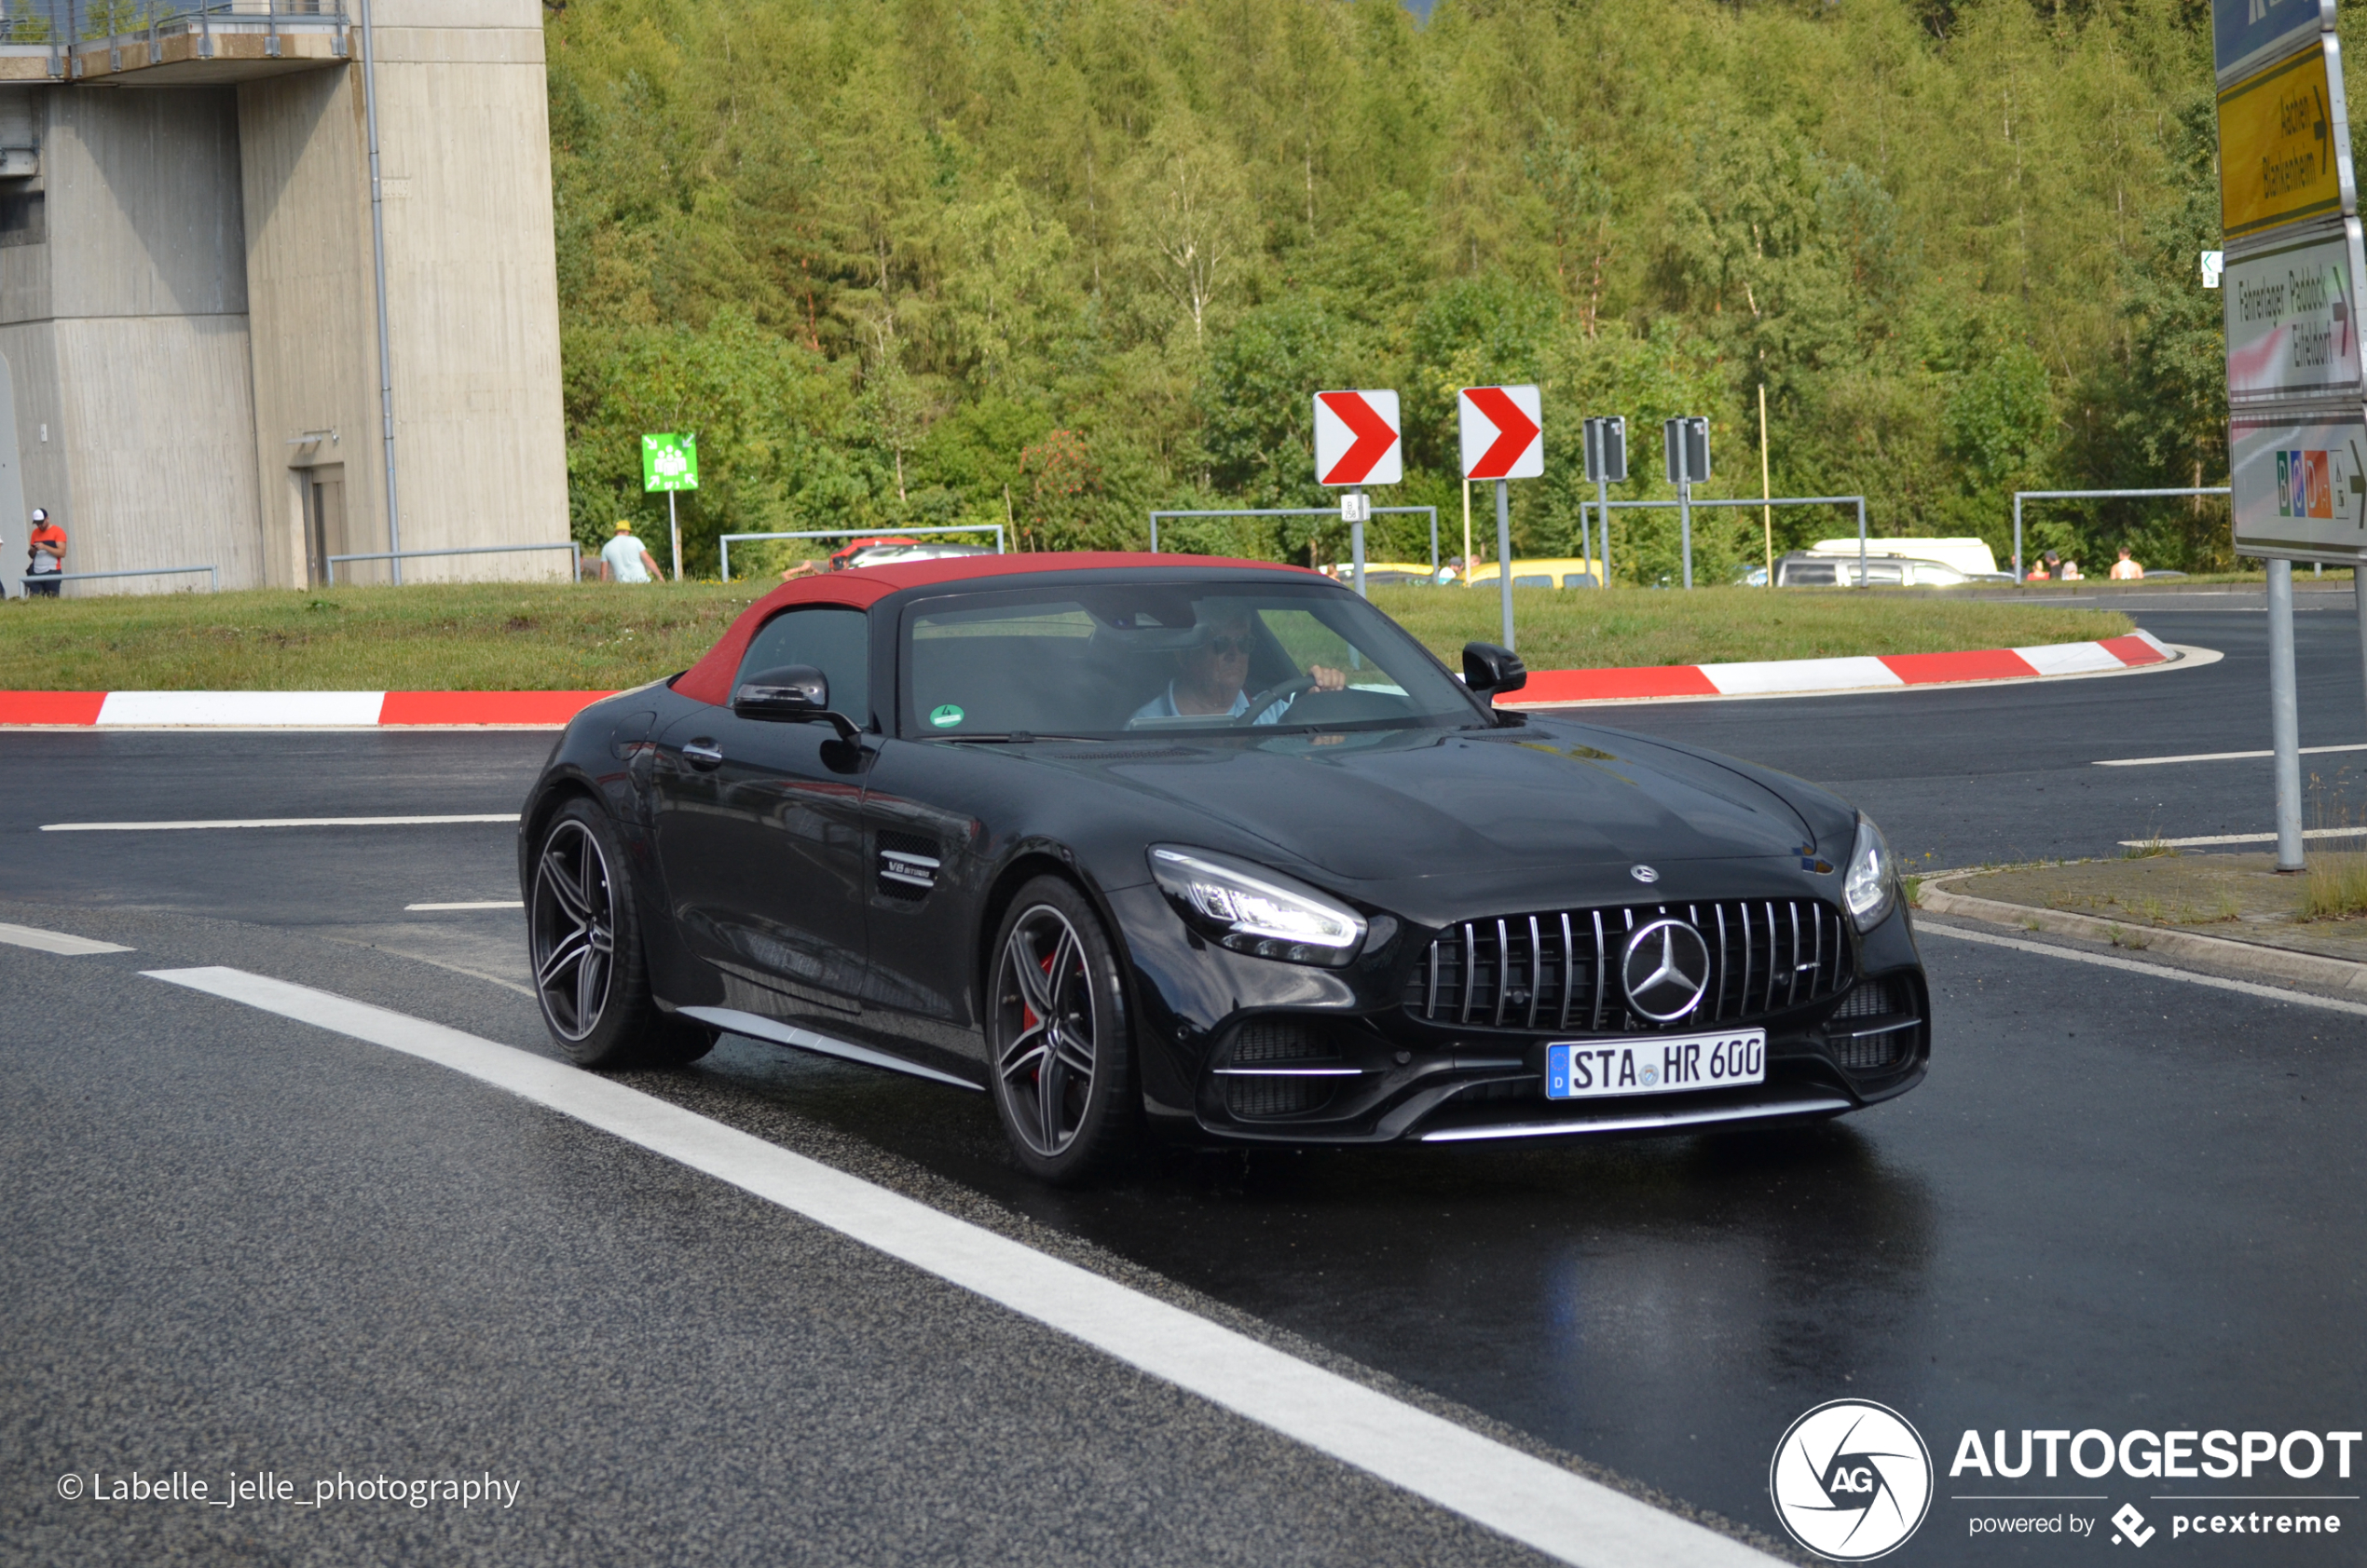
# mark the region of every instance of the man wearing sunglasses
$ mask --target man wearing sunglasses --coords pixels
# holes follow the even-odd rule
[[[1184,654],[1181,670],[1165,691],[1139,709],[1132,718],[1142,721],[1228,715],[1238,718],[1247,714],[1248,697],[1244,689],[1255,644],[1252,621],[1247,613],[1228,613],[1200,627],[1201,638]],[[1316,690],[1336,691],[1346,687],[1345,672],[1318,664],[1308,668]],[[1254,725],[1277,724],[1302,693],[1294,692],[1268,705],[1249,721]]]

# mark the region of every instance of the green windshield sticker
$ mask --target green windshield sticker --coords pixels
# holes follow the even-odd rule
[[[964,710],[958,705],[948,703],[937,706],[929,715],[930,723],[941,729],[959,725],[965,717]]]

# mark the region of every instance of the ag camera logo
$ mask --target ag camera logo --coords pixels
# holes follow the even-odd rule
[[[1913,1426],[1893,1410],[1874,1402],[1844,1398],[1818,1406],[1799,1418],[1779,1440],[1770,1471],[1771,1497],[1785,1528],[1808,1550],[1833,1561],[1854,1562],[1881,1558],[1909,1539],[1926,1516],[1934,1490],[1934,1471],[1928,1450]]]

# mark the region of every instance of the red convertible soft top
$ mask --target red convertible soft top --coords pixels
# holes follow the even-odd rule
[[[1244,568],[1318,575],[1301,567],[1252,560],[1129,552],[1031,552],[920,560],[842,570],[791,580],[765,595],[740,615],[705,657],[673,683],[674,691],[718,707],[729,703],[731,683],[756,631],[776,612],[787,607],[817,604],[866,608],[882,597],[906,589],[1016,574],[1159,566]]]

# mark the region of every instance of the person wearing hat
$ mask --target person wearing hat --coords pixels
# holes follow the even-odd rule
[[[33,527],[29,539],[28,562],[24,586],[27,596],[57,597],[60,593],[63,559],[67,543],[66,531],[50,521],[45,509],[35,508],[31,514]]]
[[[602,580],[627,583],[643,583],[663,579],[658,565],[643,544],[632,534],[632,524],[620,519],[615,525],[615,536],[600,552]]]

